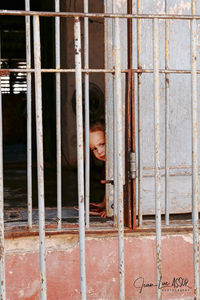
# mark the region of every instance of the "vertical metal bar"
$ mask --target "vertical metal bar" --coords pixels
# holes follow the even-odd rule
[[[40,31],[39,16],[37,15],[33,17],[34,41],[34,54],[35,76],[35,93],[36,115],[36,129],[37,139],[37,160],[38,182],[38,189],[39,223],[39,234],[40,256],[40,276],[41,298],[42,300],[46,300],[46,267],[45,244],[45,218],[44,195],[44,174],[43,169],[44,171],[43,150],[43,137],[42,114],[42,93],[41,70],[41,62],[40,39]]]
[[[135,96],[134,92],[135,82],[134,73],[132,72],[133,56],[132,54],[133,50],[132,24],[132,19],[127,19],[127,33],[128,41],[127,39],[128,59],[128,67],[129,71],[126,75],[126,102],[125,107],[126,111],[125,122],[125,136],[126,140],[125,145],[125,159],[126,177],[125,196],[126,198],[124,207],[125,213],[124,215],[125,219],[125,226],[128,226],[130,228],[136,228],[136,179],[130,179],[128,174],[129,164],[131,152],[135,152],[135,102]],[[127,0],[127,13],[132,15],[132,0]]]
[[[90,124],[89,115],[89,74],[86,73],[85,76],[85,193],[86,213],[86,228],[89,228],[89,211],[90,191],[90,159],[89,138],[89,122]],[[85,69],[89,69],[89,36],[88,21],[88,17],[85,17],[84,20],[84,65]],[[84,12],[88,14],[88,0],[84,0]]]
[[[1,75],[0,77],[0,299],[5,300],[6,298],[5,276],[5,257],[4,236],[4,200],[3,181],[3,139],[2,118],[2,102],[1,81]],[[1,61],[1,31],[0,33],[0,63]],[[0,67],[1,69],[1,64]]]
[[[115,181],[114,190],[114,226],[117,227],[118,225],[118,198],[117,183],[118,177],[117,179],[118,173],[117,168],[118,170],[117,157],[118,148],[117,141],[117,114],[116,87],[116,75],[114,78],[114,88],[113,93],[114,97],[113,114],[114,133],[113,142],[113,153],[114,169],[113,167],[114,175],[114,183]],[[113,37],[114,43],[113,56],[115,56],[116,40],[116,33],[115,20],[113,20]],[[116,13],[116,5],[114,0],[113,0],[112,5],[113,3],[113,13]]]
[[[159,82],[159,51],[158,28],[158,19],[153,19],[153,29],[154,35],[153,33],[154,45],[154,119],[155,141],[155,197],[156,219],[156,260],[157,282],[157,299],[162,299],[162,291],[159,287],[159,282],[161,278],[161,178],[160,155],[160,105]]]
[[[114,118],[113,114],[114,110],[113,111],[114,101],[114,78],[113,74],[105,74],[105,122],[106,126],[105,130],[106,152],[106,179],[109,180],[113,179],[114,174],[113,173],[114,166],[113,143],[114,143],[113,136],[113,118]],[[109,18],[104,18],[104,39],[105,67],[106,69],[113,68],[113,40],[114,42],[113,35],[113,19]],[[114,226],[116,226],[117,222],[116,220],[117,218],[116,206],[114,197],[114,186],[111,184],[106,184],[106,212],[108,216],[113,216],[114,212]],[[113,1],[104,0],[104,13],[113,13]],[[112,205],[114,202],[114,210]]]
[[[129,177],[129,164],[132,147],[132,132],[131,128],[132,124],[131,105],[132,91],[132,72],[130,66],[130,57],[128,54],[128,66],[129,70],[127,74],[126,75],[126,86],[125,119],[125,191],[124,195],[125,199],[124,204],[124,218],[125,226],[132,228],[132,197],[133,199],[132,190],[132,181]],[[129,49],[130,41],[130,24],[128,21],[128,47]]]
[[[77,143],[78,177],[78,192],[79,214],[79,229],[80,251],[80,271],[81,291],[81,295],[82,299],[86,299],[86,282],[85,259],[85,231],[84,208],[84,162],[83,139],[83,123],[82,100],[82,74],[81,70],[82,66],[81,61],[81,39],[80,20],[77,16],[75,19],[74,29],[75,49],[75,69],[76,91],[76,116],[77,138]]]
[[[136,123],[135,112],[136,108],[135,101],[135,75],[136,74],[132,73],[132,152],[135,153],[136,153]],[[136,229],[137,225],[136,218],[136,202],[137,197],[136,192],[136,178],[132,180],[132,188],[133,206],[133,214],[132,219],[133,219],[132,223],[133,225],[133,229]]]
[[[138,183],[138,218],[139,226],[142,226],[143,212],[143,147],[142,116],[142,107],[141,98],[142,100],[141,93],[141,75],[142,74],[138,73],[138,132]],[[140,63],[140,59],[141,39],[141,20],[137,18],[137,69],[141,68]],[[137,14],[141,14],[140,1],[141,0],[137,0]]]
[[[166,73],[165,76],[165,225],[169,225],[169,74]],[[165,70],[169,70],[169,21],[167,18],[165,21]],[[167,13],[167,0],[165,0],[165,13]]]
[[[114,226],[117,227],[118,225],[118,196],[117,185],[118,175],[117,152],[118,147],[117,142],[117,112],[116,93],[116,80],[114,77],[114,92],[113,90],[114,98],[114,102],[113,111],[114,115],[113,117],[114,129],[113,148],[113,158],[114,164],[113,168],[114,174],[114,196]]]
[[[119,262],[119,296],[120,300],[125,299],[125,295],[124,272],[124,206],[123,208],[124,203],[123,198],[123,122],[122,124],[123,119],[122,112],[122,101],[121,78],[121,71],[120,48],[120,31],[119,18],[115,18],[115,48],[114,46],[115,53],[115,98],[117,113],[115,116],[116,118],[116,130],[117,146],[115,150],[117,158],[117,180],[115,184],[117,188],[117,198],[118,206],[117,204],[118,212],[118,232]]]
[[[31,97],[32,97],[31,92],[32,92],[31,87],[31,73],[27,73],[27,187],[28,209],[28,224],[31,229],[32,225],[32,126],[32,111],[31,106],[32,102]],[[26,16],[25,18],[26,22],[26,59],[27,69],[31,69],[31,41],[30,16]],[[25,7],[26,11],[30,11],[30,0],[25,0]]]
[[[133,199],[132,190],[132,180],[129,178],[128,173],[128,166],[130,153],[132,149],[132,117],[131,113],[132,105],[131,107],[132,101],[132,71],[131,73],[132,65],[132,19],[128,19],[127,22],[127,42],[128,58],[127,56],[128,66],[129,71],[126,75],[126,92],[125,115],[125,165],[126,171],[125,175],[126,199],[126,205],[124,206],[125,214],[125,225],[129,227],[130,229],[132,226],[132,197]],[[127,3],[127,14],[132,14],[132,0],[128,0]]]
[[[58,229],[61,229],[62,219],[62,194],[61,175],[61,171],[62,173],[61,166],[61,75],[60,73],[56,73],[56,135],[57,157],[57,217]],[[56,61],[56,69],[60,69],[60,18],[56,16],[55,21],[55,41]],[[55,0],[55,11],[58,12],[60,11],[60,0]]]
[[[198,117],[197,82],[197,62],[196,64],[197,56],[196,46],[197,40],[197,24],[195,19],[192,19],[191,24],[191,57],[192,71],[191,76],[192,106],[192,209],[193,231],[193,263],[194,285],[194,299],[199,299],[199,227],[198,222],[199,224],[198,215]],[[196,0],[192,0],[192,15],[195,15],[196,11]]]
[[[131,129],[132,134],[131,139],[131,150],[134,154],[136,151],[136,130],[135,126],[136,122],[135,115],[135,75],[132,71],[131,78],[131,122],[132,120]],[[133,229],[136,229],[136,179],[132,179],[132,192],[131,190],[132,196],[132,225]],[[132,18],[129,24],[129,31],[130,45],[130,67],[132,70],[133,62],[134,64],[133,57],[133,22]],[[129,0],[127,4],[128,6],[128,13],[133,13],[133,4],[132,0]]]

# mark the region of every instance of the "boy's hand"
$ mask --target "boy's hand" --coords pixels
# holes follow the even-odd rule
[[[100,216],[103,218],[106,218],[106,210],[102,210],[104,211],[100,212]]]
[[[103,202],[97,203],[90,203],[91,207],[95,207],[104,208],[105,206],[104,200]]]

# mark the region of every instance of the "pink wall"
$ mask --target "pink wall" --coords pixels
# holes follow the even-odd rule
[[[66,234],[57,236],[48,236],[46,240],[47,254],[47,295],[48,300],[62,299],[80,299],[79,266],[79,251],[78,236]],[[7,296],[7,300],[24,299],[39,299],[39,268],[38,241],[36,237],[12,239],[6,239],[6,274]],[[86,240],[87,297],[87,299],[104,299],[113,300],[118,299],[118,268],[117,237],[113,235],[111,236],[105,236],[89,235]],[[143,279],[145,284],[156,284],[155,255],[155,238],[153,235],[145,236],[140,236],[133,234],[129,234],[125,239],[126,300],[133,299],[152,300],[156,299],[156,286],[141,288]],[[193,251],[191,234],[182,234],[178,235],[167,235],[163,237],[162,248],[162,257],[163,275],[162,282],[167,282],[171,286],[174,278],[180,278],[176,281],[180,286],[184,277],[185,287],[177,288],[171,287],[163,288],[163,299],[188,299],[192,297],[193,293],[192,286],[193,288],[192,257]],[[135,283],[138,288],[134,286],[134,281],[139,278]]]

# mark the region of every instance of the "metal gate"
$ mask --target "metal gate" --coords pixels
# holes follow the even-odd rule
[[[75,73],[76,107],[76,120],[78,187],[81,297],[86,300],[85,229],[90,228],[89,208],[90,196],[89,188],[90,184],[89,113],[89,76],[94,73],[105,74],[106,161],[106,204],[108,217],[114,215],[113,227],[118,227],[119,265],[119,299],[125,299],[124,264],[124,226],[135,229],[143,226],[143,215],[155,214],[156,228],[156,259],[157,283],[162,275],[161,240],[161,214],[165,214],[165,226],[170,224],[170,214],[175,213],[192,211],[194,262],[194,298],[199,300],[199,270],[198,171],[199,160],[198,155],[198,107],[197,103],[198,91],[198,44],[199,1],[192,0],[178,5],[177,1],[153,1],[149,3],[137,1],[104,1],[104,13],[90,13],[88,9],[88,1],[85,0],[83,12],[60,12],[59,0],[55,0],[55,12],[30,11],[30,4],[28,0],[25,3],[25,11],[0,10],[0,16],[24,16],[26,21],[26,69],[1,69],[1,75],[19,71],[27,74],[27,193],[28,224],[30,231],[32,227],[32,159],[31,132],[32,122],[31,117],[32,81],[31,74],[34,74],[37,148],[39,229],[41,287],[41,299],[46,299],[45,207],[44,202],[44,173],[42,111],[42,73],[54,73],[56,80],[56,136],[57,158],[57,230],[62,230],[61,159],[61,73]],[[104,32],[105,68],[89,68],[89,20],[104,20]],[[55,68],[41,69],[41,47],[40,20],[44,17],[55,18]],[[74,68],[61,68],[60,47],[60,18],[74,19]],[[0,160],[1,172],[0,179],[1,193],[0,202],[1,250],[0,254],[1,264],[1,298],[6,300],[4,229],[3,160],[2,127],[1,121],[0,136]],[[184,83],[186,87],[181,105],[182,116],[173,115],[173,111],[177,108],[175,99],[181,95],[180,89]],[[174,186],[178,187],[187,186],[182,196],[188,199],[177,208],[180,202],[175,196]],[[177,129],[179,124],[186,124],[179,139],[171,130],[172,125]],[[179,55],[173,51],[177,41],[185,41],[189,42],[186,47],[177,51]],[[33,23],[33,48],[34,68],[31,61],[31,19]],[[83,119],[83,80],[85,88],[85,130]],[[191,145],[182,152],[186,140],[192,139]],[[157,284],[157,299],[161,299],[162,291]],[[81,46],[81,36],[83,30],[84,46]],[[190,123],[191,133],[185,133]],[[181,35],[180,28],[186,30]],[[191,105],[190,115],[187,107]],[[83,19],[84,27],[80,27]],[[180,82],[177,76],[182,76]],[[192,185],[189,183],[192,176]],[[82,58],[84,53],[84,65]],[[176,145],[181,151],[177,151]],[[2,110],[0,113],[2,121]]]

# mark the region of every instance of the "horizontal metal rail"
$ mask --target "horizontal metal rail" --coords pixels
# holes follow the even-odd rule
[[[84,18],[82,17],[94,18],[98,18],[102,19],[109,18],[119,18],[130,19],[128,18],[137,19],[170,19],[175,20],[173,19],[184,20],[191,20],[193,19],[200,20],[200,15],[189,15],[167,14],[123,14],[115,13],[117,14],[109,13],[87,13],[73,12],[75,13],[69,12],[56,12],[34,11],[27,11],[27,12],[23,10],[0,10],[0,15],[15,16],[34,16],[36,15],[42,17],[69,17],[73,18],[77,17]]]
[[[0,75],[4,75],[5,76],[9,74],[14,72],[14,73],[18,72],[23,73],[33,73],[36,71],[33,69],[1,69],[0,71]],[[190,70],[181,70],[175,69],[177,70],[169,69],[167,70],[163,69],[159,69],[159,73],[168,74],[190,74],[193,72]],[[113,74],[115,73],[115,69],[81,69],[81,72],[84,73],[109,73]],[[41,69],[41,72],[44,73],[75,73],[75,69]],[[132,72],[135,73],[152,73],[153,75],[154,70],[152,69],[132,69]],[[127,69],[123,69],[122,68],[121,73],[127,73],[130,71]],[[197,70],[196,73],[199,74],[200,74],[200,70]]]

